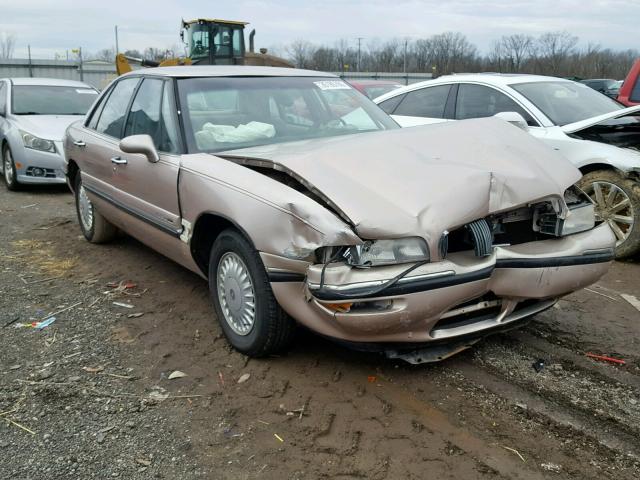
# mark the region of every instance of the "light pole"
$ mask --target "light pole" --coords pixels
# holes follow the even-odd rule
[[[80,81],[84,80],[83,68],[82,49],[81,47],[76,48],[78,49],[73,49],[72,52],[78,54],[79,62],[79,69]]]
[[[358,45],[357,64],[357,71],[360,72],[361,70],[361,41],[365,38],[363,37],[357,37]]]
[[[119,26],[115,25],[115,45],[116,55],[119,54],[119,50],[118,33],[118,27]]]

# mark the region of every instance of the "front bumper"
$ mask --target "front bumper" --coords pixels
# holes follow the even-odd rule
[[[606,273],[613,258],[614,236],[608,225],[601,225],[589,231],[561,238],[504,247],[496,247],[489,257],[477,257],[470,252],[452,254],[444,261],[422,265],[393,286],[371,296],[372,289],[401,273],[410,265],[398,265],[364,269],[357,269],[341,264],[331,264],[326,268],[324,286],[320,291],[318,287],[322,265],[308,265],[305,278],[294,278],[293,273],[284,271],[282,262],[274,261],[273,256],[262,256],[271,275],[271,285],[278,302],[290,315],[309,328],[321,334],[349,342],[366,343],[446,343],[468,338],[476,338],[519,322],[553,305],[558,298],[595,282]]]
[[[18,148],[12,148],[16,170],[18,182],[24,184],[62,184],[66,183],[66,178],[63,170],[64,156],[62,148],[62,142],[54,142],[56,147],[56,153],[44,152],[26,148],[22,146]],[[34,176],[32,172],[34,168],[39,168],[46,172],[44,176]],[[20,167],[16,167],[19,163]]]

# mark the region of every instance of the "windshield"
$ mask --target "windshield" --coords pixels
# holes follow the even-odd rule
[[[12,112],[17,115],[85,115],[97,97],[98,93],[95,90],[88,88],[61,86],[52,86],[18,85],[13,87],[12,108]]]
[[[214,152],[282,142],[398,128],[397,124],[378,107],[341,80],[327,77],[219,77],[179,79],[178,86],[185,131],[190,151]]]
[[[612,99],[600,93],[586,85],[574,82],[560,81],[556,82],[543,82],[512,84],[512,88],[522,94],[538,108],[556,125],[562,126],[618,110],[624,108]]]

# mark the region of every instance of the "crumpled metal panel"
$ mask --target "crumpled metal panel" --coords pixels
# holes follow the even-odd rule
[[[557,198],[561,204],[564,190],[580,178],[580,172],[559,154],[530,135],[500,119],[488,118],[401,129],[263,146],[226,152],[224,156],[240,162],[254,159],[271,162],[273,168],[292,172],[313,186],[322,196],[331,200],[350,221],[360,238],[375,239],[420,236],[426,239],[432,252],[437,251],[437,242],[444,230],[450,230],[479,218],[551,197]]]

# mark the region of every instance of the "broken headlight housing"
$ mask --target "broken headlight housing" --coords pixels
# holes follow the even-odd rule
[[[565,200],[568,210],[564,219],[561,218],[554,212],[539,213],[537,217],[537,226],[541,233],[560,237],[589,230],[595,227],[595,208],[593,203],[589,197],[577,187],[573,186],[565,192]]]
[[[430,261],[429,249],[424,239],[419,237],[408,237],[406,238],[386,240],[365,241],[362,245],[358,245],[349,247],[346,257],[347,263],[353,266],[362,267],[366,267]]]
[[[53,141],[40,138],[33,135],[24,131],[20,131],[21,136],[25,147],[28,148],[52,153],[56,153],[55,145]]]

